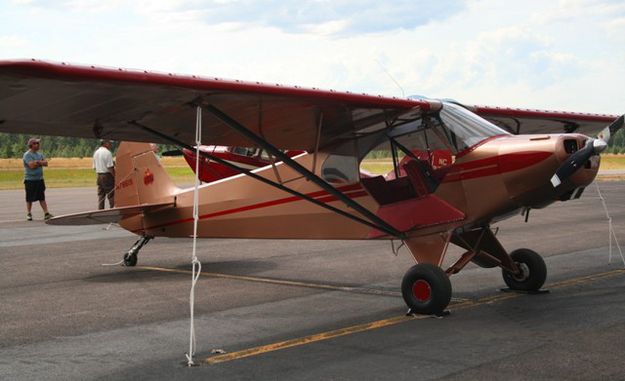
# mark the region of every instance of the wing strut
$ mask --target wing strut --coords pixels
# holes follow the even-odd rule
[[[228,161],[222,159],[207,152],[199,150],[199,154],[204,157],[250,177],[307,201],[357,222],[378,230],[400,239],[404,239],[405,235],[393,228],[390,230],[342,210],[325,203],[273,181],[260,176],[248,169],[240,167]],[[183,142],[173,137],[164,134],[150,128],[135,121],[131,121],[130,124],[139,128],[159,138],[166,140],[179,147],[188,149],[193,151],[194,147]]]
[[[377,229],[382,230],[394,236],[399,237],[404,235],[379,217],[358,203],[346,196],[341,192],[312,172],[292,159],[277,148],[242,125],[214,106],[210,104],[202,107],[244,137],[258,145],[309,180],[338,199],[342,201],[348,206],[356,210],[374,224],[378,226]]]

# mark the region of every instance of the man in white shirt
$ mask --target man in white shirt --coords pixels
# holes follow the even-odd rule
[[[110,150],[112,146],[111,140],[101,140],[101,145],[95,152],[93,156],[93,167],[97,174],[98,198],[98,209],[105,209],[105,199],[108,197],[110,208],[114,208],[114,200],[115,174],[113,158]]]

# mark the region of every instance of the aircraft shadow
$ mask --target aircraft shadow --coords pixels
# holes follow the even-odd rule
[[[84,281],[102,283],[138,282],[154,280],[158,280],[164,282],[173,282],[190,276],[191,264],[189,263],[180,264],[175,266],[161,266],[145,263],[143,266],[155,268],[143,268],[141,264],[136,267],[113,267],[116,271],[99,274],[83,278]],[[217,273],[236,276],[249,276],[277,268],[276,262],[252,260],[254,261],[233,261],[211,262],[202,264],[202,271],[206,273]]]
[[[252,275],[277,268],[278,266],[274,261],[252,260],[237,260],[233,261],[207,262],[202,263],[202,271],[204,272],[228,274],[229,275]],[[191,263],[185,263],[171,268],[178,270],[191,271]]]

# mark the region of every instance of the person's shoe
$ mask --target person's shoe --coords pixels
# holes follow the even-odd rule
[[[53,217],[54,217],[53,215],[49,213],[45,213],[44,220],[48,220],[52,218]]]
[[[28,213],[26,217],[27,221],[31,221],[33,220],[32,215],[31,213]]]

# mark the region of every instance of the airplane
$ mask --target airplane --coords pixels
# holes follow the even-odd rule
[[[525,247],[510,252],[502,246],[491,226],[501,220],[558,202],[579,198],[598,173],[601,152],[624,123],[624,116],[463,105],[454,101],[423,98],[406,99],[188,75],[54,63],[36,60],[0,61],[0,131],[6,132],[114,139],[122,141],[117,152],[115,208],[56,217],[47,223],[60,225],[115,222],[140,238],[123,257],[126,266],[136,266],[139,250],[154,237],[193,237],[193,189],[180,189],[169,179],[148,142],[174,144],[188,151],[201,144],[262,149],[271,157],[270,164],[252,170],[207,151],[198,151],[200,156],[240,173],[199,186],[199,217],[197,237],[291,239],[402,240],[417,263],[407,270],[401,282],[402,297],[413,314],[441,314],[450,303],[452,292],[450,278],[471,262],[485,268],[500,267],[505,284],[512,290],[533,291],[541,289],[548,273],[541,255]],[[359,163],[373,150],[389,150],[393,163],[392,176],[360,176]],[[450,243],[465,250],[450,267],[442,268]],[[290,158],[283,150],[305,151]],[[437,150],[445,160],[432,161]],[[204,141],[197,139],[198,125]]]
[[[271,157],[264,150],[253,147],[233,147],[200,145],[199,150],[233,163],[248,169],[253,169],[270,165],[272,161]],[[201,182],[207,183],[229,177],[239,174],[239,172],[231,168],[213,161],[208,160],[206,157],[201,157],[199,161],[199,172],[198,177]],[[178,156],[182,155],[189,166],[195,174],[196,168],[196,146],[193,150],[186,148],[163,152],[161,156]],[[306,151],[292,150],[284,152],[290,157],[296,156]]]
[[[208,146],[202,145],[198,147],[200,151],[209,152],[213,155],[249,169],[253,169],[265,166],[271,164],[271,158],[264,150],[250,147],[238,147]],[[198,166],[199,172],[198,176],[200,181],[206,183],[239,174],[239,172],[203,157],[199,161]],[[413,155],[422,160],[429,161],[433,169],[437,169],[450,164],[452,159],[451,154],[445,150],[436,150],[428,152],[416,150],[412,150]],[[192,171],[196,173],[196,157],[195,150],[184,148],[181,150],[177,149],[163,152],[161,156],[183,156]],[[400,172],[400,176],[406,176],[403,166],[408,160],[412,160],[411,156],[404,156],[399,163]],[[284,152],[291,158],[306,151],[294,150]],[[373,177],[374,175],[360,168],[360,177]],[[387,179],[392,179],[395,175],[395,171],[390,171],[383,176]]]

